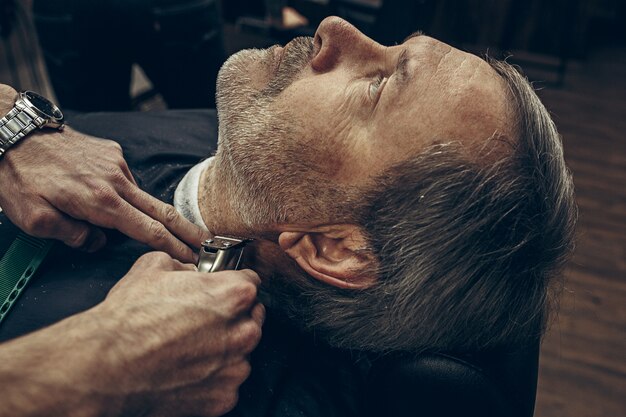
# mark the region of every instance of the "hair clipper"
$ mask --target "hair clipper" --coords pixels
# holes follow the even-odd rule
[[[246,245],[253,239],[246,239],[231,237],[216,236],[203,242],[200,251],[198,263],[197,267],[199,272],[216,272],[226,270],[236,270],[240,268]]]

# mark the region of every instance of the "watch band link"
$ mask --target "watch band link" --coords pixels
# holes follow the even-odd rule
[[[37,117],[24,110],[14,107],[7,115],[0,119],[0,157],[13,145],[29,133],[38,127],[37,124]]]

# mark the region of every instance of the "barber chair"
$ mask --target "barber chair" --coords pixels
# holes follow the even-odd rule
[[[420,417],[533,417],[536,389],[540,340],[532,340],[525,346],[517,348],[503,348],[471,355],[427,354],[413,356],[405,354],[387,356],[374,361],[367,379],[367,395],[369,416]]]
[[[530,340],[526,346],[507,347],[471,354],[434,353],[421,355],[395,354],[367,358],[368,366],[359,369],[358,376],[342,385],[338,383],[341,373],[333,374],[340,364],[350,364],[354,358],[351,353],[313,346],[306,338],[300,341],[280,327],[266,327],[261,345],[254,354],[268,357],[248,381],[261,397],[279,394],[279,390],[268,383],[263,369],[279,363],[279,369],[286,369],[294,379],[283,379],[283,387],[298,409],[303,393],[294,388],[299,382],[307,389],[313,401],[325,406],[332,402],[319,393],[328,392],[340,401],[354,394],[355,411],[314,412],[308,416],[425,417],[532,417],[534,408],[540,340]],[[195,110],[137,113],[70,115],[70,121],[75,128],[96,136],[113,138],[122,143],[126,157],[143,189],[158,189],[157,197],[170,200],[175,186],[170,177],[180,177],[209,152],[210,137],[217,138],[216,112]],[[83,254],[58,244],[51,252],[42,271],[25,290],[15,310],[0,327],[0,342],[30,332],[88,308],[100,302],[108,291],[140,255],[150,249],[131,240],[119,237],[98,254]],[[0,213],[0,256],[4,253],[18,231]],[[236,415],[288,416],[299,415],[276,408],[272,411],[262,412],[262,400],[252,397],[248,402],[251,412]],[[158,162],[171,159],[173,154],[178,162],[166,170],[159,168]],[[89,276],[67,273],[68,264],[75,271],[89,271]],[[311,388],[314,378],[321,374],[323,379],[318,380],[315,390]],[[246,393],[242,392],[241,398],[245,404]]]

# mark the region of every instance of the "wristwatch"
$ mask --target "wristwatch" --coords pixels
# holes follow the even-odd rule
[[[0,158],[12,146],[27,135],[36,129],[40,129],[46,127],[62,130],[64,126],[64,118],[63,114],[59,108],[49,100],[34,92],[30,91],[25,91],[20,93],[12,110],[2,118],[0,120]]]

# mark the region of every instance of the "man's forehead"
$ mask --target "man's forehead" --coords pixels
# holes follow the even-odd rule
[[[417,151],[435,141],[446,140],[459,140],[469,143],[478,143],[483,142],[495,134],[508,134],[511,119],[508,107],[505,83],[491,65],[479,57],[454,48],[431,37],[417,34],[397,47],[406,49],[408,81],[396,90],[394,99],[389,101],[389,105],[385,110],[386,116],[382,122],[381,130],[396,131],[400,136],[408,139],[413,145],[405,144]]]
[[[404,52],[403,50],[404,60],[412,77],[421,75],[428,76],[438,75],[440,76],[465,78],[469,83],[472,75],[479,76],[495,80],[499,79],[498,75],[485,60],[473,54],[460,50],[434,38],[427,36],[420,32],[416,32],[403,42]],[[431,74],[429,70],[435,73]]]

